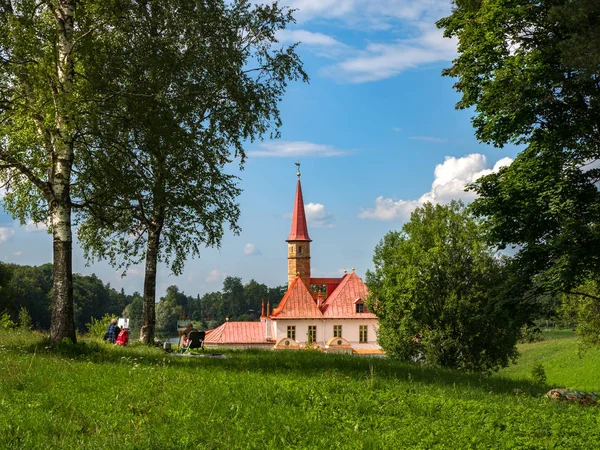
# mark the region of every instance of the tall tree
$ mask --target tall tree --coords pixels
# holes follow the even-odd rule
[[[173,273],[180,274],[187,257],[199,255],[201,246],[220,246],[226,223],[237,234],[239,212],[237,178],[226,171],[237,157],[241,167],[245,159],[243,143],[263,137],[270,129],[276,135],[281,122],[277,106],[290,80],[307,79],[293,47],[277,47],[276,32],[293,21],[292,12],[276,5],[254,5],[248,0],[224,1],[138,0],[130,2],[119,28],[122,32],[121,48],[95,77],[95,81],[104,85],[101,91],[114,91],[113,110],[106,114],[98,114],[92,128],[96,138],[88,140],[88,151],[82,154],[81,195],[89,209],[83,212],[79,237],[89,257],[108,258],[112,264],[122,267],[145,260],[143,338],[146,343],[153,340],[155,321],[156,275],[159,261],[166,262]]]
[[[498,0],[456,0],[452,15],[437,22],[448,37],[457,36],[459,56],[444,74],[458,78],[455,88],[463,95],[456,108],[476,108],[473,123],[478,140],[500,146],[510,143],[523,144],[527,146],[511,165],[481,179],[470,187],[481,195],[473,204],[474,211],[485,219],[490,239],[501,247],[514,246],[518,249],[515,260],[524,282],[537,289],[553,292],[572,292],[587,279],[600,280],[600,129],[600,2],[593,0],[516,0],[509,2]]]
[[[36,222],[48,222],[53,236],[53,280],[50,337],[53,343],[66,338],[76,341],[73,314],[72,243],[71,214],[73,206],[72,184],[75,180],[73,170],[82,138],[90,129],[88,121],[104,103],[107,96],[96,89],[101,85],[92,83],[100,67],[90,64],[96,61],[90,55],[109,55],[109,48],[119,48],[120,43],[112,36],[125,0],[98,1],[94,0],[11,0],[0,3],[0,183],[8,190],[3,202],[5,208],[23,223],[30,217]]]
[[[75,20],[76,0],[46,1],[17,0],[1,3],[0,12],[0,178],[9,191],[4,200],[4,207],[23,222],[29,217],[39,222],[50,221],[53,235],[54,275],[51,338],[53,342],[66,338],[76,341],[73,317],[71,258],[72,235],[71,230],[71,206],[70,187],[78,109],[75,101],[79,91],[76,61],[82,40],[90,30]]]
[[[485,242],[481,228],[471,214],[458,201],[446,206],[427,204],[415,210],[400,232],[390,231],[375,249],[374,261],[375,271],[367,271],[366,280],[370,293],[368,301],[380,320],[379,343],[391,355],[403,359],[471,371],[492,371],[507,365],[516,355],[516,346],[521,327],[528,319],[520,301],[502,295],[501,287],[506,278],[502,265]]]

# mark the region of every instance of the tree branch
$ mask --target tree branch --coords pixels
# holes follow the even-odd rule
[[[5,150],[0,148],[0,160],[4,161],[8,163],[2,166],[9,166],[4,168],[15,168],[24,175],[42,192],[45,197],[50,198],[52,191],[47,183],[43,181],[38,177],[26,166],[20,162],[14,157]]]
[[[572,292],[568,292],[568,294],[573,295],[578,295],[600,301],[600,297],[589,294],[583,292],[579,292],[571,291]]]

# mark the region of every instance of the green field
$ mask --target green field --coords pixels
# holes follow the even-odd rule
[[[50,348],[42,335],[1,331],[0,336],[0,448],[19,449],[28,448],[181,448],[440,448],[457,449],[480,448],[571,448],[578,449],[597,448],[600,444],[600,408],[551,403],[542,396],[549,387],[567,387],[591,390],[600,390],[600,359],[597,349],[578,357],[575,338],[571,334],[551,335],[542,343],[522,345],[520,363],[490,377],[419,367],[384,359],[326,355],[309,351],[296,352],[226,351],[225,358],[207,357],[193,358],[170,356],[159,350],[133,345],[125,349],[85,339],[80,345],[63,344]],[[531,382],[531,368],[540,361],[544,366],[550,386]]]

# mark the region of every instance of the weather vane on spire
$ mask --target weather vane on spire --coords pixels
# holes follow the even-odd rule
[[[297,175],[299,179],[301,175],[300,168],[300,163],[299,161],[294,163],[297,167],[298,169]]]

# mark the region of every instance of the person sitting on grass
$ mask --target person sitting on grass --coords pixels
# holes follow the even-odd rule
[[[110,343],[114,344],[120,332],[120,329],[117,324],[117,319],[112,319],[110,324],[107,328],[106,332],[103,339],[110,342]]]
[[[189,343],[189,333],[193,331],[198,331],[195,327],[194,329],[192,322],[188,322],[185,326],[185,329],[181,332],[182,336],[182,343],[184,347],[188,345]]]
[[[129,335],[129,331],[125,328],[123,328],[118,335],[118,336],[116,340],[116,345],[126,346],[128,343]]]

